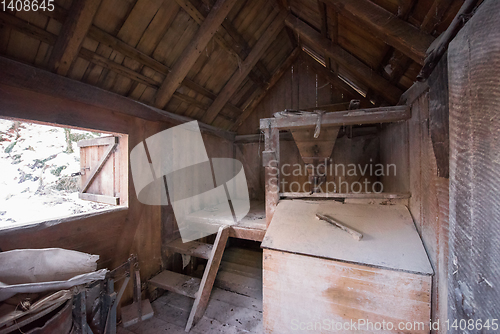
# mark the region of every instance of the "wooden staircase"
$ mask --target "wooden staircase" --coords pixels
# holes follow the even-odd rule
[[[192,277],[166,270],[149,280],[149,283],[159,288],[183,295],[195,299],[194,303],[187,322],[185,330],[187,332],[202,318],[207,306],[213,286],[225,248],[229,234],[229,226],[221,226],[217,233],[216,239],[213,245],[194,241],[183,243],[181,239],[175,240],[167,246],[171,250],[178,253],[206,259],[208,260],[202,279]]]

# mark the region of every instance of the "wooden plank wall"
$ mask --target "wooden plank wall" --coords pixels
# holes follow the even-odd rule
[[[162,263],[162,235],[166,234],[162,229],[162,220],[172,219],[167,215],[162,217],[162,207],[143,205],[137,199],[129,169],[128,186],[128,209],[77,219],[70,219],[58,224],[44,224],[13,230],[0,231],[0,247],[2,251],[23,248],[35,248],[58,247],[86,252],[100,255],[99,268],[113,269],[126,260],[131,253],[137,253],[140,263],[141,277],[144,281],[160,271]],[[93,106],[67,98],[54,96],[0,83],[0,117],[12,117],[41,122],[128,135],[128,151],[123,155],[127,159],[131,149],[148,137],[171,126],[169,123],[148,121],[112,111],[103,107]],[[209,136],[207,148],[214,154],[220,151],[232,152],[232,145],[216,136]],[[131,298],[131,288],[123,297],[125,302]],[[224,145],[217,144],[219,140],[225,143]]]
[[[500,185],[500,120],[499,116],[500,104],[499,76],[500,72],[500,22],[497,17],[500,12],[500,1],[485,0],[450,45],[448,57],[450,100],[450,250],[449,287],[450,319],[461,319],[474,321],[500,318],[500,292],[499,288],[500,248],[500,208],[498,196]],[[479,330],[465,331],[471,334]]]
[[[438,176],[438,169],[430,131],[429,120],[430,113],[436,112],[437,105],[429,102],[429,93],[424,93],[412,104],[412,117],[409,121],[402,123],[396,123],[384,128],[380,137],[381,164],[396,163],[398,172],[397,177],[383,178],[384,187],[389,191],[406,192],[410,191],[409,208],[422,239],[435,273],[433,278],[432,295],[432,319],[444,321],[448,318],[447,293],[448,258],[449,182],[447,178]],[[442,90],[433,92],[438,96],[449,92]],[[444,66],[440,65],[436,70],[446,70],[446,61]],[[436,90],[439,85],[430,88]],[[442,327],[440,332],[445,333]]]
[[[362,136],[350,138],[344,136],[336,141],[331,158],[334,164],[331,175],[329,166],[326,182],[334,182],[337,192],[348,192],[347,188],[351,189],[352,182],[358,182],[363,183],[366,178],[360,176],[359,168],[357,176],[349,175],[349,164],[360,164],[363,169],[366,164],[375,166],[379,161],[379,138],[375,136]],[[264,173],[262,165],[262,158],[261,154],[264,149],[264,142],[259,143],[240,143],[235,145],[236,159],[240,160],[244,165],[250,196],[252,200],[264,200]],[[280,175],[281,186],[280,191],[285,192],[309,191],[309,186],[304,191],[303,186],[308,180],[308,175],[305,169],[305,165],[300,155],[299,151],[295,142],[290,140],[280,141],[280,162],[281,166],[288,164],[283,170],[290,175]],[[377,181],[378,177],[366,177],[370,184]],[[336,169],[335,164],[341,165],[345,166],[345,175],[341,166]],[[333,192],[333,184],[330,184],[328,191]],[[299,175],[294,175],[294,171],[298,171]],[[301,190],[297,189],[300,183]],[[357,191],[357,185],[353,189]],[[326,191],[325,186],[322,190]]]
[[[290,68],[275,85],[238,130],[238,134],[252,134],[259,133],[259,119],[272,117],[273,113],[287,109],[304,109],[322,105],[338,103],[346,101],[338,90],[334,89],[330,83],[322,77],[318,75],[299,57]]]
[[[388,330],[384,327],[383,333],[429,333],[428,328],[431,278],[429,276],[376,268],[303,255],[264,249],[263,301],[264,331],[268,333],[326,333],[335,332],[376,333],[372,323],[392,322],[393,330]],[[422,326],[420,330],[402,331],[397,328],[401,322],[422,323],[427,330]],[[372,327],[364,326],[358,326],[360,319],[371,321]],[[337,322],[347,326],[339,329],[336,324]],[[303,270],[298,268],[308,268]]]
[[[339,103],[348,101],[343,95],[322,77],[318,75],[300,57],[282,77],[238,130],[238,134],[253,134],[259,132],[259,119],[272,117],[273,113],[287,109],[304,109],[321,105]],[[362,164],[369,163],[371,158],[374,165],[379,161],[378,138],[371,136],[361,136],[350,139],[345,136],[337,139],[332,156],[334,164]],[[260,154],[264,149],[263,137],[261,143],[241,143],[235,145],[235,157],[244,164],[251,199],[264,200],[264,175]],[[305,170],[305,166],[301,158],[297,147],[294,141],[282,141],[280,143],[280,151],[281,163],[292,165],[287,170],[291,173],[294,169],[293,164],[301,164],[302,175],[298,176],[291,175],[282,177],[287,184],[280,191],[297,191],[296,187],[292,189],[288,186],[293,182],[298,182],[302,185],[309,180]],[[358,181],[359,177],[341,177],[341,181],[351,182]],[[327,181],[336,181],[338,189],[338,177],[330,177]],[[369,179],[373,182],[377,179]]]

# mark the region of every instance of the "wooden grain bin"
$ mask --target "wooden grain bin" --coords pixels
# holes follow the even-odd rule
[[[344,204],[332,201],[318,202],[293,200],[280,202],[262,244],[264,250],[263,271],[263,312],[265,333],[355,333],[360,332],[375,333],[429,333],[432,268],[408,210],[404,205]],[[345,232],[326,222],[315,218],[316,213],[325,214],[363,234],[363,240],[357,241]]]

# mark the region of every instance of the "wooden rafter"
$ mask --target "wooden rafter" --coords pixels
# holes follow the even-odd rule
[[[454,0],[435,0],[432,5],[425,17],[421,25],[421,30],[427,33],[432,33],[435,29],[435,28],[441,21],[446,12]]]
[[[78,56],[94,64],[115,72],[134,81],[156,89],[160,86],[163,81],[156,77],[152,78],[144,75],[101,55],[87,49],[81,48]],[[50,45],[54,45],[57,39],[56,35],[30,24],[14,16],[0,12],[0,21],[8,24],[15,29],[46,43]],[[196,107],[202,110],[208,110],[210,103],[203,102],[180,92],[174,92],[172,97]],[[203,92],[206,97],[215,100],[216,96],[204,88],[187,79],[182,82],[187,87],[199,92]],[[234,114],[240,114],[244,111],[229,103],[227,106]],[[160,68],[162,74],[166,74],[169,72],[168,68],[161,70],[162,64],[153,59],[152,61],[159,63],[152,68]],[[232,121],[235,119],[225,114],[221,115]],[[105,38],[112,38],[110,36]],[[148,62],[152,64],[156,63]]]
[[[349,98],[359,99],[362,103],[362,106],[368,107],[372,105],[370,101],[364,96],[359,92],[355,90],[345,82],[338,77],[338,75],[320,64],[308,54],[304,52],[301,53],[302,58],[311,69],[316,73],[321,76],[329,82],[336,88],[338,89]]]
[[[392,71],[388,74],[389,80],[392,84],[397,85],[402,77],[406,72],[411,64],[412,64],[413,60],[404,54],[400,51],[395,49],[394,47],[390,47],[386,53],[380,66],[380,72],[385,72],[385,65],[390,65]],[[398,14],[397,16],[401,19],[406,21],[410,15],[415,4],[417,0],[399,0],[398,10]]]
[[[356,22],[360,22],[374,35],[395,48],[399,50],[417,62],[423,65],[426,54],[428,48],[434,40],[432,36],[422,31],[369,0],[358,0],[354,2],[349,0],[325,0],[326,3],[335,6],[340,13]]]
[[[397,50],[394,50],[388,62],[392,69],[389,75],[389,80],[392,84],[397,85],[403,76],[409,68],[413,62],[413,60]]]
[[[220,92],[216,100],[212,104],[205,114],[202,119],[203,122],[211,124],[225,105],[236,91],[245,78],[247,77],[251,70],[275,38],[283,27],[283,22],[287,14],[286,12],[281,12],[259,39],[248,56],[241,65],[241,69],[237,69],[231,78]]]
[[[219,27],[229,12],[236,2],[236,0],[218,0],[207,17],[203,22],[195,36],[176,61],[171,71],[161,86],[156,95],[154,105],[160,109],[164,108],[176,90],[185,78],[197,59]]]
[[[398,17],[404,20],[407,20],[417,0],[399,0],[398,9]]]
[[[84,39],[88,31],[92,24],[93,19],[102,0],[81,0],[72,2],[71,7],[62,27],[49,59],[49,68],[56,73],[66,76],[71,66],[78,55]]]
[[[326,6],[327,10],[327,16],[329,16],[330,17],[331,27],[329,30],[329,37],[333,44],[338,44],[339,42],[339,16],[337,10],[332,6]],[[331,67],[332,65],[331,69],[336,73],[338,73],[338,64],[334,61],[330,59]]]
[[[102,44],[107,46],[116,51],[146,67],[150,68],[166,76],[170,73],[171,69],[169,67],[126,43],[95,26],[91,26],[87,36]],[[217,96],[207,89],[186,77],[182,82],[182,85],[214,101]],[[66,10],[56,5],[56,10],[52,12],[46,12],[51,18],[62,22],[66,17]],[[237,114],[242,112],[239,108],[229,103],[227,107]],[[158,88],[158,84],[155,84],[154,88]],[[19,23],[22,23],[22,20],[18,19]],[[134,82],[140,82],[134,79],[133,78]],[[174,96],[178,94],[177,91]]]
[[[301,40],[306,42],[310,46],[320,53],[326,53],[343,68],[359,80],[379,94],[390,103],[395,104],[397,103],[402,93],[400,89],[394,86],[387,80],[380,75],[376,73],[371,68],[355,57],[337,45],[334,45],[311,27],[293,15],[289,15],[285,21],[285,23],[296,31],[301,36]]]
[[[329,38],[328,31],[328,16],[327,7],[325,3],[319,0],[317,0],[321,23],[321,33],[323,37],[328,38]],[[330,63],[330,59],[327,54],[324,54],[325,61],[326,67],[330,69],[331,68]]]
[[[265,88],[259,91],[256,95],[251,101],[243,110],[243,112],[236,121],[231,128],[231,131],[236,131],[243,123],[252,113],[257,105],[262,101],[269,91],[279,80],[285,72],[287,70],[291,67],[301,52],[300,48],[296,47],[286,59],[275,71],[272,75]]]
[[[223,26],[216,32],[214,39],[218,44],[232,55],[236,57],[239,62],[243,61],[248,55],[250,51],[248,44],[238,32],[229,20],[225,19],[221,25]],[[200,26],[205,19],[205,15],[188,0],[176,0],[180,7],[184,9]],[[254,69],[248,74],[251,80],[262,85],[263,81]],[[257,67],[264,75],[264,80],[267,80],[269,75],[267,69],[263,64],[258,62]],[[233,40],[233,43],[227,43],[222,32],[226,32]]]

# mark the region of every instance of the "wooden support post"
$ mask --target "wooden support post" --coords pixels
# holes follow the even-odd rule
[[[88,31],[92,24],[93,19],[102,0],[80,0],[73,2],[68,16],[67,16],[51,54],[49,61],[49,68],[54,72],[60,75],[66,76],[73,62],[77,57],[84,39]]]
[[[279,130],[276,126],[276,119],[261,119],[260,126],[264,132],[265,148],[265,152],[273,153],[275,159],[267,159],[265,167],[265,194],[266,216],[266,225],[269,226],[279,201],[279,196],[280,158],[279,134]]]

